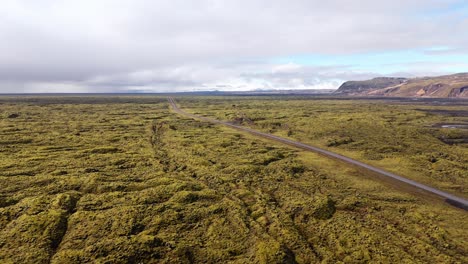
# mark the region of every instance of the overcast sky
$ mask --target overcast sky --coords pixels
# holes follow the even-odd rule
[[[381,75],[404,76],[433,75],[468,71],[468,0],[396,0],[388,1],[366,0],[299,0],[232,0],[163,1],[153,0],[0,0],[0,93],[44,92],[153,92],[211,90],[295,89],[337,88],[343,81],[363,79]]]

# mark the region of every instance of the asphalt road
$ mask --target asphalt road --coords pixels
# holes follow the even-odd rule
[[[180,109],[175,102],[173,98],[167,98],[174,111],[182,115],[195,119],[201,120],[212,123],[219,124],[250,133],[251,134],[279,142],[313,152],[342,161],[367,170],[397,182],[401,184],[405,184],[413,188],[427,192],[432,195],[442,199],[447,203],[451,205],[468,211],[468,200],[426,185],[389,172],[367,164],[342,155],[296,141],[251,129],[230,123],[188,113]]]

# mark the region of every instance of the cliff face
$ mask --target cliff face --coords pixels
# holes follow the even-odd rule
[[[361,96],[384,96],[407,97],[442,97],[446,98],[450,97],[463,98],[468,98],[468,73],[460,73],[458,74],[434,77],[414,78],[410,79],[402,78],[392,78],[382,77],[364,81],[349,81],[344,83],[334,94]]]
[[[337,93],[349,95],[356,95],[365,94],[369,92],[373,91],[377,89],[381,89],[396,86],[401,84],[407,82],[406,78],[379,77],[378,77],[370,80],[360,81],[348,81],[342,84],[336,92]]]

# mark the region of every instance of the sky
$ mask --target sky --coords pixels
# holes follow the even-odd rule
[[[335,89],[346,80],[360,80],[380,76],[416,77],[468,72],[468,0],[399,0],[387,1],[365,0],[287,0],[199,0],[195,1],[165,0],[1,0],[0,17],[0,93],[48,93],[167,92],[220,90],[229,91],[268,89]]]

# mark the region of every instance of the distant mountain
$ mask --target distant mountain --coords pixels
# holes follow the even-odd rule
[[[333,89],[290,89],[286,90],[264,89],[255,89],[257,90],[245,91],[201,91],[179,92],[175,92],[180,94],[195,95],[222,95],[220,96],[227,95],[330,95],[337,90]]]
[[[403,78],[381,77],[363,81],[349,81],[342,84],[334,94],[356,96],[383,96],[406,97],[431,97],[452,98],[456,97],[461,98],[468,98],[468,73],[459,73],[457,74],[433,77],[413,78]]]

